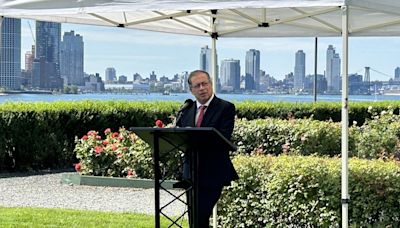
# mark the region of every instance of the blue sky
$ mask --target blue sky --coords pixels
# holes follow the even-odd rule
[[[99,73],[103,77],[106,67],[114,67],[118,75],[126,75],[130,81],[134,73],[138,73],[147,78],[153,69],[157,75],[171,77],[177,73],[193,70],[199,68],[199,58],[200,48],[206,45],[211,46],[211,38],[203,37],[162,33],[116,28],[70,24],[62,24],[62,32],[73,30],[78,34],[82,35],[85,45],[84,49],[85,55],[85,73]],[[314,74],[314,38],[220,38],[217,42],[218,61],[231,58],[240,60],[242,74],[244,70],[244,62],[246,50],[254,48],[261,51],[261,69],[278,79],[282,79],[287,74],[294,71],[295,52],[302,49],[306,54],[306,74]],[[395,68],[400,65],[400,37],[363,37],[349,39],[349,73],[355,73],[364,74],[364,67],[367,66],[393,77]],[[318,72],[322,74],[325,70],[326,60],[326,50],[329,44],[334,45],[342,60],[342,49],[341,38],[322,38],[318,38]],[[22,54],[28,51],[33,43],[27,20],[22,20]],[[388,76],[371,71],[371,80],[389,80]],[[35,26],[34,21],[30,21],[33,31]]]

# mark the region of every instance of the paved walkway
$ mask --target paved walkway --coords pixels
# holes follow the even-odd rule
[[[123,212],[130,212],[150,214],[154,214],[154,189],[143,189],[87,186],[62,184],[61,179],[62,173],[51,174],[30,175],[22,174],[0,174],[0,206],[11,207],[28,207],[61,208]],[[185,209],[184,203],[179,202],[174,202],[165,209],[165,213],[169,215],[179,215],[183,213]],[[168,193],[161,191],[160,199],[162,206],[173,198]],[[172,191],[177,194],[179,191]],[[186,198],[183,195],[182,199]]]

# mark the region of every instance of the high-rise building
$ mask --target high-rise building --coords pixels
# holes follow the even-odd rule
[[[21,19],[3,18],[0,34],[1,39],[0,54],[0,87],[11,89],[20,89],[21,85]]]
[[[330,93],[336,93],[340,92],[340,72],[341,68],[340,63],[340,59],[339,54],[335,52],[335,50],[332,45],[329,45],[327,50],[326,61],[326,70],[327,88],[327,92]]]
[[[63,81],[60,74],[60,53],[61,31],[61,23],[48,22],[36,21],[36,44],[35,59],[33,64],[32,75],[32,86],[47,89],[61,89],[63,86]],[[39,69],[35,68],[37,67],[42,67]]]
[[[200,53],[200,65],[199,69],[208,72],[209,74],[213,73],[211,71],[212,64],[211,60],[212,54],[211,49],[208,48],[208,46],[204,46],[206,47],[202,47]]]
[[[73,30],[69,32],[65,32],[63,36],[63,40],[60,47],[60,68],[61,76],[64,80],[64,84],[75,85],[84,85],[84,45],[83,38],[79,34],[75,34]]]
[[[106,83],[111,83],[115,82],[117,78],[116,77],[116,72],[115,68],[111,67],[107,68],[106,67],[105,74]]]
[[[304,50],[300,50],[296,52],[295,57],[294,77],[294,90],[298,91],[304,89],[305,71],[305,53],[302,51]]]
[[[396,81],[400,81],[400,67],[396,67],[395,69],[394,80]]]
[[[245,69],[245,90],[250,91],[259,91],[260,79],[260,50],[251,49],[250,50],[246,52]]]
[[[240,60],[230,59],[226,59],[228,60],[222,60],[221,63],[221,70],[220,74],[221,86],[221,90],[224,91],[236,91],[240,90]]]

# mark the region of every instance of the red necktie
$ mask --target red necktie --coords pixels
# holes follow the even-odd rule
[[[200,107],[200,111],[196,125],[196,127],[200,127],[204,116],[205,110],[207,107],[208,106],[201,105]]]

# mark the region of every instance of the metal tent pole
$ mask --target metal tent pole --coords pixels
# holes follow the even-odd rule
[[[217,76],[217,58],[216,43],[218,36],[217,32],[216,31],[216,25],[215,20],[216,22],[216,17],[212,17],[214,18],[211,18],[211,22],[212,34],[211,33],[212,41],[212,73],[213,85],[213,89],[214,93],[217,93],[217,81],[218,83]],[[213,216],[213,228],[217,228],[217,204],[216,204],[213,209],[212,218]],[[217,10],[211,10],[212,14],[215,15],[217,14]]]
[[[341,122],[342,126],[341,151],[342,158],[341,183],[341,192],[342,214],[342,228],[348,228],[348,206],[349,202],[348,183],[348,133],[349,135],[348,126],[348,111],[349,107],[348,92],[348,35],[349,37],[348,28],[348,6],[346,5],[341,7],[342,15],[342,43],[343,47],[342,79],[342,118]]]
[[[318,37],[315,37],[315,47],[314,64],[314,90],[313,88],[314,102],[318,101],[317,100],[317,61],[318,45]]]

